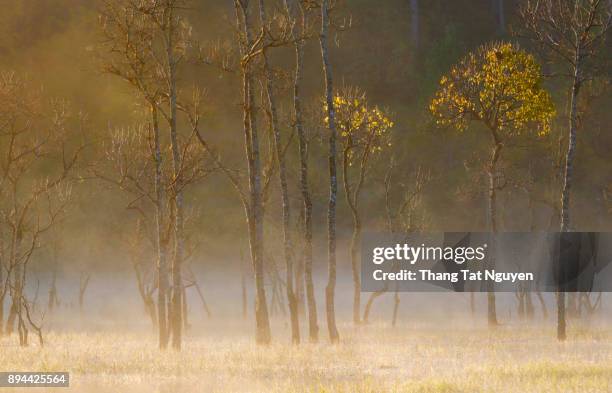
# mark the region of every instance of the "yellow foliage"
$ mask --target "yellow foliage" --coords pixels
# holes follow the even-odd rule
[[[450,73],[441,78],[439,88],[430,104],[430,110],[440,125],[452,125],[462,132],[470,120],[482,121],[488,128],[498,133],[515,134],[534,130],[540,137],[550,132],[550,127],[555,111],[550,95],[541,86],[542,78],[540,68],[533,56],[509,43],[496,43],[479,48],[476,52],[471,53],[458,64],[451,69]]]
[[[393,122],[385,112],[376,106],[371,108],[368,104],[364,94],[355,89],[347,89],[335,95],[333,99],[335,114],[335,123],[342,143],[349,152],[349,156],[352,157],[354,149],[361,148],[367,149],[372,153],[380,152],[385,147],[390,146],[388,131],[394,126]],[[324,120],[326,124],[330,121],[326,116]]]

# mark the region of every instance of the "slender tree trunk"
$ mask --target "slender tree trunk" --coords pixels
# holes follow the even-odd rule
[[[329,336],[331,342],[336,344],[339,340],[339,334],[336,326],[335,311],[336,259],[336,210],[337,188],[336,147],[336,141],[337,137],[335,121],[335,111],[333,103],[333,84],[332,73],[329,59],[327,38],[329,27],[328,4],[328,0],[322,0],[321,7],[321,24],[320,43],[325,81],[325,94],[329,131],[328,141],[329,145],[328,159],[329,171],[329,182],[330,184],[328,212],[328,281],[325,293],[326,295],[326,313]]]
[[[532,294],[528,289],[525,293],[526,307],[526,316],[528,320],[533,320],[534,314],[534,308]]]
[[[183,254],[184,241],[183,236],[183,199],[182,192],[176,191],[173,196],[175,212],[174,235],[174,254],[172,262],[172,296],[171,300],[172,308],[171,313],[172,347],[177,350],[181,350],[182,332],[182,323],[183,319],[182,314],[182,284],[181,273]],[[180,164],[178,154],[178,147],[173,148],[173,153],[175,164],[174,172],[175,176],[179,176]],[[172,146],[177,146],[176,134],[173,139]]]
[[[56,284],[57,280],[57,268],[54,263],[54,267],[52,275],[52,279],[49,291],[48,304],[48,308],[50,312],[52,312],[57,304],[58,303],[57,292],[57,288]]]
[[[183,322],[182,320],[184,331],[188,330],[190,326],[189,324],[188,315],[188,307],[186,293],[186,286],[183,285],[182,288],[181,301],[182,299],[182,312]]]
[[[307,15],[300,2],[296,0],[299,15],[292,33],[295,44],[295,70],[293,96],[295,126],[298,138],[300,165],[300,188],[303,205],[303,252],[304,280],[308,312],[309,330],[309,341],[318,342],[318,321],[312,269],[312,238],[313,234],[312,223],[312,205],[308,177],[308,143],[304,128],[301,99],[301,89],[303,76],[304,41],[301,36],[307,24]],[[286,0],[285,5],[289,14],[296,14],[291,12],[290,0]]]
[[[17,318],[18,316],[17,327],[18,332],[20,347],[24,347],[28,345],[28,330],[22,315],[22,309],[23,307],[20,300],[17,310]]]
[[[520,320],[524,319],[525,315],[525,293],[523,288],[519,288],[519,290],[516,294],[517,299],[518,301],[517,314]]]
[[[59,305],[59,301],[57,289],[57,274],[59,255],[59,239],[55,239],[52,249],[52,269],[53,267],[51,284],[49,289],[48,304],[48,309],[51,314],[55,308],[55,307]]]
[[[501,153],[502,145],[494,136],[494,145],[488,173],[489,181],[489,220],[491,233],[493,234],[492,239],[494,240],[497,229],[496,212],[497,194],[496,174],[497,164]],[[491,327],[498,325],[496,310],[496,305],[494,287],[494,281],[487,281],[487,307],[488,325]],[[495,263],[494,256],[490,256],[487,268],[490,270],[495,268]]]
[[[242,300],[242,311],[243,319],[247,320],[248,314],[248,299],[246,281],[246,277],[244,264],[243,253],[241,249],[240,267],[241,273],[241,278]]]
[[[255,124],[249,121],[251,125],[250,138],[253,142],[250,168],[251,208],[250,237],[251,251],[255,274],[255,280],[256,300],[255,304],[256,328],[256,341],[260,344],[268,344],[271,340],[268,312],[267,308],[264,281],[263,238],[263,209],[261,197],[261,169],[259,157],[259,145],[257,139],[255,128]],[[248,80],[246,84],[248,102],[247,107],[247,118],[252,110],[254,103],[251,84]]]
[[[157,320],[156,307],[155,302],[152,296],[148,296],[148,297],[144,299],[145,310],[147,314],[150,318],[154,328],[157,328]]]
[[[242,72],[243,76],[243,91],[245,146],[248,168],[250,201],[247,214],[251,255],[255,278],[255,303],[256,343],[261,344],[268,344],[271,340],[270,326],[264,286],[265,273],[264,269],[263,228],[263,207],[261,178],[262,174],[260,158],[259,142],[255,115],[253,75],[248,61],[243,66]],[[237,15],[237,24],[244,36],[243,55],[251,46],[253,41],[251,28],[250,13],[247,2],[243,0],[235,0]],[[239,20],[242,13],[242,22]]]
[[[192,280],[192,284],[195,289],[198,296],[199,297],[203,307],[204,311],[208,318],[212,318],[212,314],[207,302],[205,298],[201,287],[196,277],[196,276],[191,268],[189,268],[189,273]],[[184,294],[184,298],[187,299],[185,295]],[[187,318],[184,319],[187,321]],[[187,324],[186,329],[188,326]]]
[[[84,311],[84,300],[86,291],[89,283],[90,277],[90,275],[84,272],[82,272],[80,277],[79,296],[79,310],[82,314]]]
[[[368,323],[369,321],[369,316],[371,312],[371,309],[375,300],[379,297],[387,292],[386,286],[383,290],[371,293],[364,309],[363,318],[362,320],[364,324]]]
[[[563,290],[559,290],[556,297],[557,303],[557,337],[559,341],[564,341],[566,338],[566,321],[565,298],[565,293]]]
[[[274,141],[276,157],[279,167],[279,180],[281,193],[282,207],[283,236],[284,254],[286,265],[286,294],[288,301],[292,335],[292,341],[295,345],[300,343],[299,319],[296,295],[294,289],[293,247],[291,236],[291,211],[287,181],[287,175],[286,162],[283,153],[283,147],[278,122],[273,83],[266,48],[267,42],[264,38],[263,63],[263,68],[270,120]],[[265,26],[266,22],[266,16],[264,0],[259,0],[259,13],[261,26]]]
[[[397,286],[396,287],[396,288],[394,296],[394,301],[392,319],[392,324],[391,322],[392,327],[396,327],[397,317],[400,303],[400,299],[399,292]]]
[[[133,265],[135,273],[137,284],[137,288],[143,302],[144,309],[147,314],[150,318],[152,322],[154,329],[157,329],[157,315],[155,302],[153,298],[153,288],[148,288],[143,275],[140,269],[138,260],[133,260]],[[140,248],[140,243],[135,246]],[[151,287],[156,288],[156,285]]]
[[[155,180],[154,178],[156,198],[155,204],[156,212],[156,240],[158,293],[157,306],[158,340],[159,349],[163,350],[166,349],[168,344],[167,307],[168,273],[166,250],[166,246],[164,240],[164,226],[165,214],[164,209],[165,203],[164,194],[164,187],[162,177],[162,160],[160,134],[159,127],[157,109],[154,103],[151,106],[155,161]]]
[[[351,211],[353,219],[353,231],[350,243],[349,250],[351,264],[353,284],[353,320],[355,324],[360,324],[360,313],[361,285],[360,266],[358,256],[362,229],[359,205],[361,191],[365,182],[366,169],[368,165],[372,145],[375,135],[370,130],[365,144],[363,147],[359,163],[359,177],[352,191],[349,181],[349,175],[350,157],[352,146],[346,144],[343,150],[343,159],[342,164],[344,189],[347,203]]]
[[[22,273],[22,267],[19,262],[13,269],[14,275],[13,284],[14,288],[11,295],[11,306],[8,318],[7,323],[6,331],[8,335],[11,335],[15,329],[15,324],[17,320],[18,323],[18,318],[20,315],[22,307],[21,302],[23,287],[23,283],[21,279]]]
[[[15,301],[14,301],[11,296],[11,305],[9,309],[9,312],[6,324],[6,329],[5,327],[6,333],[7,335],[11,335],[13,333],[15,325],[15,321],[17,314],[17,310]]]
[[[13,279],[13,288],[10,292],[11,300],[11,305],[7,321],[6,330],[7,335],[11,335],[15,328],[15,321],[20,312],[21,308],[22,287],[23,283],[21,279],[22,275],[22,264],[17,259],[18,251],[21,245],[21,235],[18,230],[14,230],[12,234],[10,257],[10,266],[12,267]]]
[[[566,316],[568,318],[574,318],[579,317],[578,303],[577,294],[576,292],[572,292],[567,295]]]
[[[361,221],[358,206],[358,198],[363,176],[363,166],[360,170],[360,180],[356,186],[354,194],[350,188],[348,171],[350,148],[345,148],[343,152],[342,170],[343,172],[343,182],[346,200],[351,212],[353,220],[353,231],[349,247],[353,285],[353,321],[356,325],[360,323],[360,298],[361,292],[360,273],[358,259],[358,249],[361,233]]]
[[[296,259],[295,276],[295,291],[297,303],[298,314],[300,318],[304,317],[306,314],[305,280],[304,263],[304,231],[303,233],[304,225],[304,212],[302,208],[300,208],[297,226],[299,229],[295,232],[298,233],[295,247],[298,251],[298,255]]]
[[[540,291],[536,291],[536,295],[542,309],[543,319],[548,319],[548,310],[546,304],[546,303],[541,292]]]
[[[4,302],[7,289],[4,284],[5,283],[4,279],[5,259],[6,255],[4,245],[4,234],[0,225],[0,338],[4,332]]]
[[[561,232],[567,232],[571,230],[570,217],[570,198],[573,176],[573,169],[576,146],[577,120],[577,111],[578,97],[581,85],[581,63],[580,65],[581,54],[579,48],[576,52],[570,107],[568,148],[565,162],[564,181],[561,204]],[[562,341],[566,339],[566,309],[565,292],[564,288],[559,288],[557,295],[557,336],[558,340]],[[564,277],[560,277],[561,284],[563,284]],[[561,268],[562,272],[566,269]]]
[[[303,252],[297,259],[296,262],[297,262],[295,276],[295,281],[296,285],[295,290],[296,295],[297,303],[298,314],[301,318],[305,316],[306,299],[305,294],[305,282],[304,259]],[[300,241],[300,244],[295,246],[299,250],[303,250],[303,241]],[[303,228],[303,223],[299,226]]]
[[[17,264],[13,270],[14,275],[13,284],[14,288],[11,294],[11,305],[6,325],[6,331],[7,335],[11,335],[15,328],[15,322],[18,315],[20,311],[21,303],[21,291],[22,291],[20,278],[21,274],[21,264]]]
[[[174,52],[174,23],[172,9],[169,9],[168,16],[168,22],[167,49],[169,96],[170,116],[169,120],[170,124],[170,135],[173,164],[173,191],[172,200],[174,207],[174,254],[172,262],[172,294],[171,301],[172,307],[171,311],[172,347],[176,350],[181,350],[183,317],[182,314],[182,282],[181,271],[184,252],[183,221],[183,194],[181,190],[181,181],[180,176],[181,164],[180,147],[178,141],[177,118],[177,89],[176,70],[177,64]]]

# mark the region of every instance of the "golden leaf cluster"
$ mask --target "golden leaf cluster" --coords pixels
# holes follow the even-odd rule
[[[351,155],[353,150],[357,148],[363,148],[368,149],[372,153],[380,152],[385,146],[391,146],[389,139],[389,130],[395,125],[388,114],[377,106],[369,107],[365,95],[354,89],[349,89],[335,95],[333,99],[335,116],[335,123],[341,140],[344,146],[350,151]],[[325,123],[328,124],[329,119],[325,117]]]
[[[481,121],[489,128],[497,133],[516,134],[523,132],[535,132],[539,137],[549,133],[552,120],[555,114],[553,102],[548,92],[541,87],[542,79],[540,67],[532,55],[509,43],[497,43],[484,46],[469,55],[451,69],[449,73],[441,78],[439,88],[430,104],[430,110],[438,124],[453,126],[462,132],[471,120]]]

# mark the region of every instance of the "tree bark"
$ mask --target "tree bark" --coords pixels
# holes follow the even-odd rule
[[[360,274],[358,260],[358,249],[361,233],[361,220],[358,208],[358,204],[359,192],[363,183],[364,167],[360,167],[360,179],[353,194],[350,188],[348,172],[350,148],[345,148],[343,154],[342,168],[343,172],[343,182],[346,200],[351,212],[353,220],[353,231],[349,247],[353,285],[353,323],[358,324],[361,322],[360,317],[360,297],[361,291]]]
[[[157,109],[153,102],[151,105],[151,111],[154,142],[155,166],[155,180],[154,178],[156,198],[155,204],[156,212],[156,240],[158,293],[157,308],[158,342],[159,347],[162,351],[167,348],[168,340],[167,311],[168,269],[167,264],[166,247],[163,232],[165,216],[164,207],[164,188],[162,176],[162,161],[160,136]]]
[[[329,28],[328,0],[322,0],[321,7],[321,22],[320,43],[325,81],[325,95],[327,110],[329,133],[328,139],[329,149],[328,153],[329,181],[328,227],[328,281],[325,292],[326,298],[326,313],[329,336],[331,342],[336,344],[339,340],[339,334],[336,326],[335,311],[336,259],[336,210],[337,190],[336,143],[337,135],[335,121],[335,112],[333,102],[333,85],[332,72],[329,60],[327,37]]]
[[[13,280],[13,284],[14,288],[11,294],[11,306],[9,310],[8,318],[6,324],[6,334],[11,335],[15,328],[15,322],[18,315],[20,311],[21,287],[21,280],[17,278],[20,274],[21,267],[19,265],[14,268],[15,277]]]
[[[205,298],[201,287],[197,280],[197,279],[194,273],[191,268],[189,268],[189,272],[192,279],[191,285],[196,289],[196,292],[202,304],[204,311],[208,318],[212,318],[212,314],[207,302]],[[186,328],[190,326],[186,324]],[[186,296],[183,297],[186,299]],[[187,321],[187,318],[184,319]]]
[[[10,292],[11,300],[11,305],[6,325],[6,331],[7,335],[11,335],[15,328],[15,321],[21,310],[21,302],[23,283],[21,279],[22,277],[22,264],[17,259],[18,251],[21,246],[21,235],[18,231],[13,229],[11,239],[11,247],[9,259],[9,264],[12,268],[13,278],[13,288]]]
[[[4,284],[5,284],[4,278],[5,260],[6,255],[4,245],[4,233],[2,229],[4,228],[0,227],[0,338],[4,333],[4,302],[7,289]]]
[[[254,111],[254,88],[252,72],[248,61],[242,65],[243,87],[243,117],[245,136],[245,147],[248,166],[249,180],[249,202],[247,216],[251,255],[255,278],[255,303],[256,343],[261,344],[269,344],[271,340],[270,325],[265,293],[264,281],[265,277],[263,255],[263,207],[261,178],[262,174],[257,126]],[[242,31],[245,42],[242,48],[243,56],[253,43],[248,1],[242,0],[235,0],[237,15],[237,25]],[[239,14],[243,14],[241,23]]]
[[[295,246],[298,251],[298,256],[296,257],[295,276],[295,291],[297,302],[298,314],[300,318],[304,317],[306,314],[305,280],[304,263],[304,213],[303,208],[300,208],[297,226],[299,228],[297,231],[298,235]]]
[[[171,300],[172,308],[170,313],[171,317],[170,325],[172,332],[172,347],[176,350],[181,350],[183,317],[182,314],[182,289],[181,268],[184,252],[183,221],[183,195],[181,190],[180,179],[181,162],[180,149],[178,142],[177,117],[177,86],[176,73],[177,61],[174,52],[174,20],[173,9],[169,7],[168,12],[167,51],[170,117],[169,119],[170,127],[170,134],[173,163],[173,191],[172,200],[174,207],[174,253],[171,270],[172,278],[172,293]]]
[[[299,24],[296,20],[292,34],[295,44],[295,71],[293,97],[295,127],[298,137],[298,141],[300,165],[300,188],[303,206],[303,256],[304,280],[308,312],[309,332],[309,340],[317,343],[319,329],[312,271],[312,238],[313,234],[312,221],[312,201],[309,187],[308,162],[308,141],[305,133],[301,102],[301,89],[303,77],[304,40],[302,36],[307,25],[307,13],[301,6],[301,2],[297,1],[299,12]],[[290,0],[286,0],[285,4],[288,13],[291,13]]]
[[[489,166],[488,176],[489,178],[489,223],[493,241],[497,231],[496,210],[497,196],[496,171],[497,165],[502,149],[502,144],[494,133],[494,145]],[[487,318],[489,327],[493,327],[498,325],[495,300],[494,283],[493,281],[487,281]],[[492,255],[488,260],[489,262],[487,268],[490,270],[495,268],[495,261]]]
[[[287,174],[286,163],[283,152],[283,148],[278,121],[272,77],[269,64],[266,46],[268,41],[264,39],[264,48],[262,53],[263,67],[267,100],[277,162],[279,166],[279,171],[278,171],[281,195],[282,205],[283,241],[285,262],[286,264],[286,295],[288,300],[292,337],[292,342],[299,345],[300,339],[298,307],[294,287],[293,246],[291,236],[291,210],[287,182]],[[264,0],[259,0],[259,8],[260,24],[265,27],[266,21],[266,16]]]
[[[304,258],[303,253],[296,259],[295,276],[295,292],[297,303],[298,314],[300,318],[304,317],[306,308],[305,285]],[[302,240],[295,246],[299,250],[303,250],[303,239],[299,239]],[[303,228],[303,222],[299,226]]]
[[[570,198],[573,176],[573,168],[576,146],[577,118],[577,107],[578,97],[581,85],[581,66],[580,62],[581,56],[580,50],[576,51],[570,107],[568,148],[565,161],[564,182],[562,193],[561,208],[561,232],[566,232],[570,231]],[[566,339],[566,296],[563,288],[559,288],[557,295],[557,336],[558,340],[562,341]],[[559,277],[562,284],[563,282],[563,277]]]

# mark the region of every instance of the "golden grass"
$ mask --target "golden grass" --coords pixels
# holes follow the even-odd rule
[[[16,347],[14,337],[1,339],[0,370],[67,371],[71,373],[71,391],[91,393],[114,392],[308,392],[316,393],[351,392],[375,393],[384,392],[429,393],[516,392],[612,392],[612,331],[599,328],[577,329],[566,343],[556,343],[553,330],[522,326],[506,326],[491,332],[484,329],[453,328],[435,329],[421,327],[372,325],[355,328],[343,324],[341,344],[330,346],[324,341],[318,344],[288,345],[286,336],[276,338],[277,342],[264,348],[254,345],[251,335],[225,335],[221,332],[197,335],[193,330],[187,338],[183,351],[160,353],[156,348],[155,335],[151,333],[48,333],[46,346],[41,348],[34,344],[27,348]],[[31,389],[40,393],[46,389]]]

